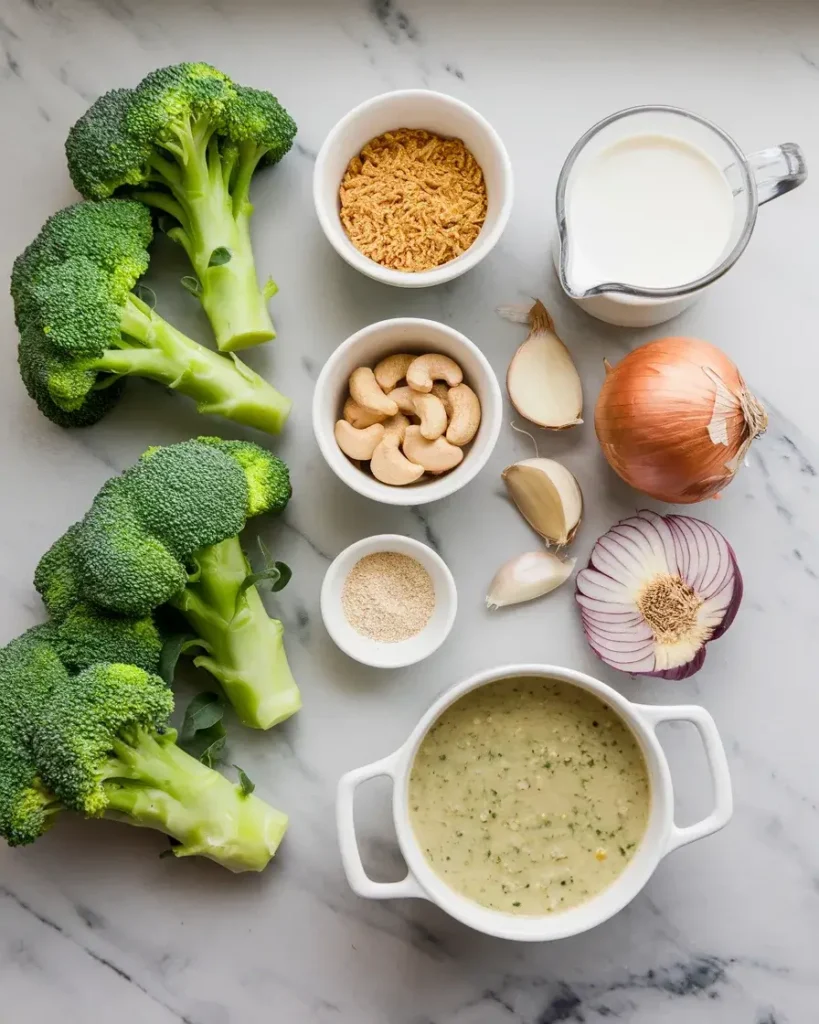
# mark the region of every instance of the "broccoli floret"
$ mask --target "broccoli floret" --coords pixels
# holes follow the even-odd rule
[[[292,488],[287,467],[280,459],[271,456],[265,450],[254,444],[235,440],[227,440],[217,437],[200,436],[197,441],[211,446],[228,455],[240,466],[244,474],[247,488],[247,500],[246,515],[250,517],[266,512],[278,514],[284,511],[292,495]]]
[[[49,627],[49,641],[62,662],[70,672],[78,672],[100,662],[121,662],[134,665],[149,672],[157,672],[165,638],[151,615],[132,617],[113,614],[86,603],[81,602],[74,605],[62,619],[53,621]]]
[[[52,614],[59,617],[78,600],[92,603],[117,614],[140,618],[167,604],[180,611],[194,631],[204,652],[195,658],[195,664],[208,670],[221,684],[243,724],[266,730],[299,710],[302,701],[285,656],[282,624],[268,616],[256,587],[247,583],[251,571],[238,536],[250,516],[283,510],[292,492],[287,467],[281,460],[253,443],[207,437],[174,445],[149,449],[137,464],[103,486],[83,520],[69,529],[40,561],[34,583]]]
[[[89,817],[108,817],[131,824],[160,830],[178,841],[171,851],[177,857],[201,855],[234,871],[263,870],[276,850],[287,828],[287,817],[188,755],[176,745],[176,733],[167,723],[173,708],[173,695],[158,676],[130,663],[92,663],[74,675],[63,663],[51,624],[34,628],[0,651],[0,834],[13,846],[33,842],[48,828],[58,810],[71,809]],[[93,613],[87,613],[84,626],[93,631]],[[78,640],[82,628],[77,620],[72,627]],[[89,650],[94,650],[98,640],[89,634]]]
[[[56,541],[41,559],[35,571],[34,585],[52,616],[59,619],[68,614],[74,606],[83,600],[75,566],[74,545],[80,524],[75,524],[61,537]]]
[[[48,626],[33,628],[0,650],[0,834],[12,845],[23,845],[33,842],[49,828],[54,814],[61,808],[61,802],[43,783],[32,748],[37,719],[55,687],[68,677],[66,670],[47,640]]]
[[[292,403],[234,356],[222,356],[194,342],[173,327],[132,291],[149,262],[147,247],[153,236],[150,211],[132,200],[109,199],[96,203],[78,203],[49,218],[37,238],[14,262],[11,289],[20,336],[19,359],[21,375],[29,393],[45,416],[62,426],[83,426],[96,422],[118,402],[126,376],[144,376],[195,399],[199,412],[215,414],[272,433],[280,431]]]
[[[169,236],[184,247],[199,281],[195,290],[209,318],[221,351],[235,351],[276,337],[266,304],[276,289],[271,281],[260,289],[248,228],[253,209],[249,199],[250,181],[259,165],[276,164],[291,148],[297,127],[272,93],[236,85],[227,75],[204,63],[185,63],[153,71],[135,89],[118,89],[101,96],[70,130],[65,149],[74,186],[88,199],[101,199],[123,190],[170,218]]]

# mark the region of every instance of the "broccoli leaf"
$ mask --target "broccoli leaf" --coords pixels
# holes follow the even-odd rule
[[[187,753],[196,758],[210,768],[220,759],[226,741],[226,731],[222,721],[225,709],[225,701],[221,695],[213,692],[205,692],[195,696],[187,707],[180,732],[178,743]]]
[[[231,251],[227,247],[221,246],[214,249],[209,257],[208,268],[224,265],[231,261],[232,255]]]
[[[285,563],[278,561],[265,567],[260,571],[249,574],[242,583],[237,594],[237,606],[242,596],[250,587],[260,583],[269,583],[272,591],[276,592],[282,590],[292,577],[292,571]]]
[[[179,739],[186,742],[192,740],[197,733],[210,728],[221,720],[224,714],[224,701],[220,694],[213,692],[204,692],[196,695],[189,704],[186,710]]]
[[[193,295],[197,297],[201,296],[202,291],[202,287],[198,279],[189,275],[181,277],[180,284]]]
[[[209,768],[213,768],[220,760],[226,741],[226,733],[223,724],[219,723],[207,731],[207,735],[210,740],[208,744],[198,755],[198,759]]]
[[[268,583],[272,592],[279,592],[289,583],[292,577],[292,571],[286,563],[279,561],[274,561],[269,550],[260,538],[257,538],[258,544],[263,560],[263,565],[261,569],[255,572],[249,573],[240,586],[237,593],[237,611],[242,596],[250,587],[262,583]]]
[[[164,642],[161,653],[157,673],[169,686],[172,684],[179,657],[190,649],[204,646],[203,642],[189,634],[179,633],[171,636]]]
[[[237,771],[239,775],[239,783],[241,790],[243,796],[249,796],[255,789],[255,784],[247,775],[242,768],[234,764],[233,766]]]

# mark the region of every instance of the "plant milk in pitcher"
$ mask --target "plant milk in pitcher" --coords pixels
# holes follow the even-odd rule
[[[579,171],[568,196],[568,215],[571,237],[570,276],[575,287],[586,288],[609,281],[645,288],[671,288],[687,284],[708,273],[721,260],[729,244],[734,220],[733,192],[720,167],[698,146],[670,135],[647,133],[626,137],[602,150]]]

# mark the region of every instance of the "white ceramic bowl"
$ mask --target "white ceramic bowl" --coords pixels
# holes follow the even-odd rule
[[[380,95],[364,102],[344,116],[329,133],[318,155],[314,171],[313,190],[315,209],[322,228],[330,243],[349,264],[373,279],[399,287],[414,288],[436,285],[454,279],[472,268],[484,258],[496,244],[507,224],[513,203],[513,179],[511,162],[501,139],[486,119],[468,105],[448,95],[428,90],[401,90]],[[444,265],[427,271],[408,273],[381,266],[358,251],[350,241],[340,221],[338,190],[348,163],[374,137],[399,128],[426,129],[440,135],[462,139],[482,168],[487,188],[488,206],[486,219],[478,238],[465,253]]]
[[[502,423],[503,401],[497,378],[483,353],[461,333],[435,321],[413,318],[398,318],[379,322],[364,328],[343,342],[326,361],[315,386],[312,412],[315,437],[325,460],[336,475],[358,493],[385,504],[414,506],[434,501],[454,493],[471,481],[487,462],[497,441]],[[481,403],[482,419],[477,435],[466,449],[463,461],[453,470],[439,477],[430,477],[405,487],[385,485],[354,465],[339,448],[334,435],[334,423],[341,417],[343,405],[348,393],[349,375],[359,366],[373,366],[386,355],[400,351],[419,352],[440,352],[453,358],[462,368],[465,380],[476,393]]]
[[[718,831],[729,821],[732,813],[732,791],[726,755],[711,714],[699,706],[650,706],[631,703],[611,687],[585,674],[552,665],[505,665],[482,673],[451,688],[428,709],[404,745],[390,757],[347,773],[339,782],[337,797],[337,825],[343,865],[350,885],[359,896],[374,899],[413,897],[430,900],[461,922],[486,934],[519,941],[543,941],[564,938],[586,931],[613,916],[640,892],[666,853]],[[415,838],[408,812],[408,784],[414,756],[428,731],[445,709],[467,692],[490,682],[520,676],[551,678],[575,685],[596,695],[618,713],[636,737],[646,760],[650,778],[651,804],[647,830],[635,854],[622,874],[607,888],[587,902],[556,914],[540,916],[516,916],[485,908],[452,889],[432,869]],[[392,883],[376,883],[365,874],[358,847],[353,817],[354,792],[359,784],[378,775],[393,779],[393,817],[399,845],[409,870],[405,879]],[[669,764],[655,733],[658,723],[671,720],[691,721],[700,732],[713,784],[714,810],[702,820],[681,828],[674,823],[674,793]]]
[[[323,620],[332,639],[348,655],[361,663],[380,668],[398,668],[419,662],[438,649],[450,632],[457,612],[457,591],[451,572],[442,559],[429,546],[405,536],[385,534],[366,538],[351,545],[339,554],[329,567],[324,577],[320,601]],[[435,593],[435,608],[429,621],[422,631],[413,637],[397,643],[385,643],[372,640],[357,632],[348,622],[342,608],[341,599],[344,583],[348,574],[358,561],[368,555],[385,551],[403,554],[415,559],[426,569],[432,580]]]

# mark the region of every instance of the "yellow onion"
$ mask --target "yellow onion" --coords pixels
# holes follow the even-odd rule
[[[672,337],[650,342],[634,350],[613,368],[607,365],[607,375],[595,409],[595,429],[605,457],[618,475],[632,487],[654,498],[671,503],[694,503],[714,496],[731,481],[754,438],[766,430],[767,415],[763,406],[748,390],[736,366],[724,353],[708,342],[692,338]]]

